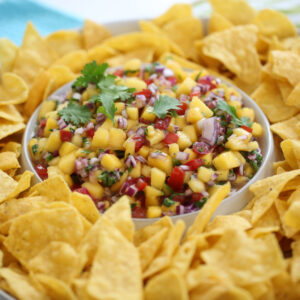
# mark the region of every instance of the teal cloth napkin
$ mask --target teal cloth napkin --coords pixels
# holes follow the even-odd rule
[[[22,39],[27,22],[31,21],[40,33],[42,35],[46,35],[54,31],[61,29],[67,29],[78,28],[82,26],[82,20],[75,17],[56,10],[52,8],[31,0],[0,0],[0,37],[7,37],[18,45],[22,44]]]

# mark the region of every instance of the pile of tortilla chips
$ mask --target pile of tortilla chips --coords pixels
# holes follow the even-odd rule
[[[300,299],[300,38],[294,25],[281,13],[267,9],[256,11],[245,0],[210,0],[213,11],[208,23],[208,35],[203,23],[193,15],[191,7],[185,4],[175,4],[166,13],[151,21],[140,21],[140,31],[114,36],[106,28],[91,21],[86,21],[82,31],[62,30],[42,38],[32,24],[28,23],[20,48],[5,38],[0,39],[1,78],[0,85],[0,288],[18,299],[84,299],[145,300],[230,299]],[[180,76],[180,66],[197,70],[207,69],[211,73],[231,81],[252,96],[265,113],[271,123],[282,158],[274,164],[274,176],[258,181],[249,188],[254,197],[243,210],[232,215],[220,216],[210,221],[215,209],[230,191],[228,185],[216,187],[191,227],[187,229],[182,221],[173,224],[168,216],[144,228],[135,231],[128,198],[124,196],[101,217],[89,196],[71,191],[61,175],[49,173],[49,179],[36,185],[31,185],[32,172],[20,173],[21,133],[27,120],[39,104],[58,88],[76,77],[87,62],[94,60],[100,63],[106,61],[112,66],[122,65],[133,58],[146,62],[161,61]]]

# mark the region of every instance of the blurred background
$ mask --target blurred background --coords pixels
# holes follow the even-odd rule
[[[166,11],[172,4],[180,2],[191,3],[194,8],[195,15],[199,17],[207,17],[210,13],[210,7],[206,0],[121,0],[25,0],[0,0],[0,36],[12,39],[15,43],[20,44],[27,20],[31,20],[35,25],[40,33],[44,35],[56,30],[80,27],[83,19],[88,18],[101,23],[116,21],[153,18]],[[273,8],[281,11],[287,14],[292,21],[300,28],[300,0],[249,0],[247,1],[257,9],[268,8]]]

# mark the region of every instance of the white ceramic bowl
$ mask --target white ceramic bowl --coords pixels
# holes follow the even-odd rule
[[[245,185],[240,189],[222,201],[222,202],[216,210],[213,216],[233,213],[242,209],[248,202],[252,198],[252,194],[248,191],[248,187],[256,181],[268,176],[272,175],[272,164],[274,160],[274,145],[269,123],[266,117],[262,111],[258,106],[251,98],[238,88],[234,87],[242,96],[245,106],[255,109],[256,121],[260,123],[264,130],[264,136],[259,141],[262,151],[263,157],[263,161],[261,166],[253,178]],[[22,148],[22,165],[24,169],[32,171],[35,174],[34,181],[37,182],[41,181],[32,164],[27,145],[32,137],[35,129],[39,109],[38,107],[31,117],[28,123],[23,137]],[[138,21],[127,21],[122,22],[115,22],[104,25],[110,29],[113,34],[119,34],[138,30]],[[187,226],[191,225],[198,212],[195,212],[171,217],[173,221],[180,219],[184,220]],[[157,220],[158,219],[134,219],[134,221],[136,228],[141,228]],[[71,83],[69,83],[57,90],[53,95],[58,95],[65,92],[65,90],[70,87]],[[232,85],[224,81],[223,82],[229,86],[233,86]],[[204,20],[204,27],[208,23]]]

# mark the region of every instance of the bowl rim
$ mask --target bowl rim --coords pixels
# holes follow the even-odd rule
[[[222,78],[217,77],[213,76],[215,78],[219,78],[221,81],[223,83],[230,87],[234,88],[242,96],[242,100],[246,107],[250,107],[254,108],[256,120],[258,116],[263,121],[262,125],[266,141],[266,145],[264,145],[263,161],[260,167],[253,177],[242,187],[225,198],[221,203],[226,203],[230,201],[232,196],[237,197],[242,194],[248,189],[250,185],[259,180],[272,156],[273,146],[273,136],[271,132],[270,124],[267,118],[261,109],[252,98],[240,89]],[[41,105],[41,103],[31,116],[28,122],[23,135],[22,144],[22,164],[28,169],[33,172],[38,182],[42,182],[42,180],[37,173],[33,165],[30,154],[28,148],[28,144],[29,140],[33,137],[33,130],[29,130],[35,127],[38,115]],[[50,99],[59,95],[66,94],[66,92],[72,85],[73,81],[72,81],[62,86],[51,94],[45,101],[50,100]],[[197,215],[202,209],[196,211],[179,215],[169,216],[174,220],[182,218],[186,218]],[[163,217],[157,218],[132,218],[135,222],[139,223],[139,222],[143,223],[147,220],[151,220],[151,223],[157,221]],[[192,69],[183,68],[190,71]]]

